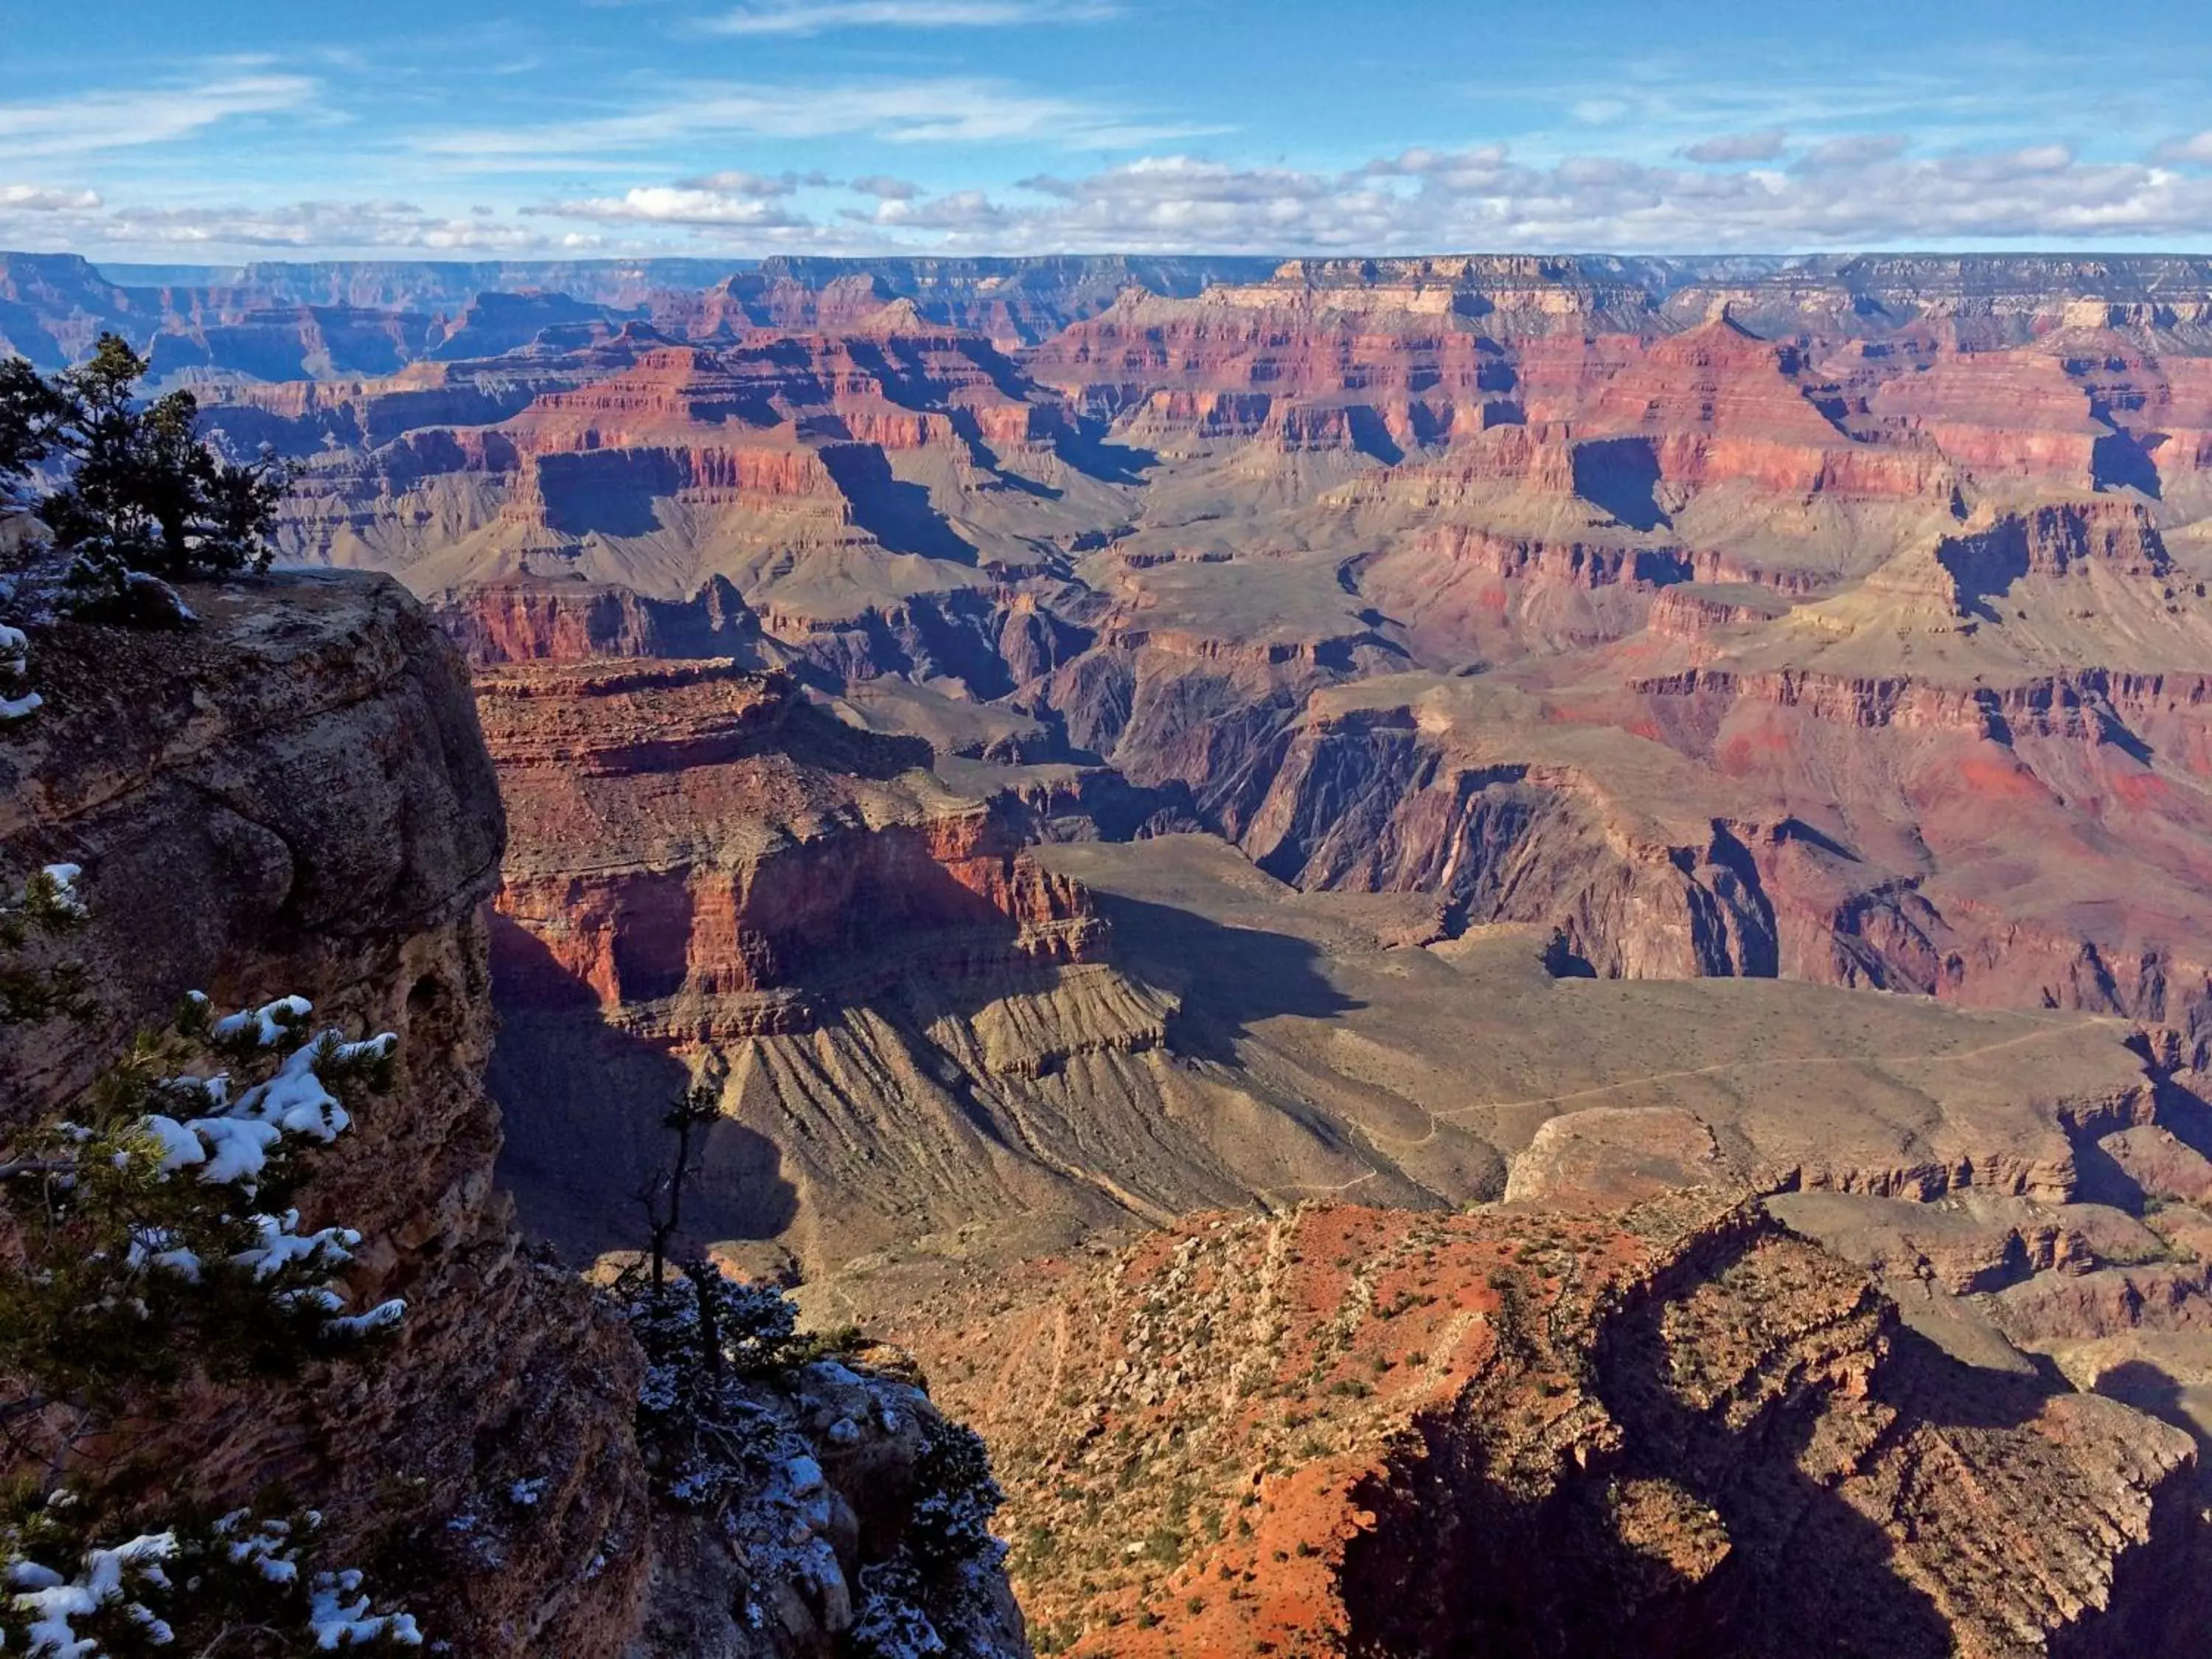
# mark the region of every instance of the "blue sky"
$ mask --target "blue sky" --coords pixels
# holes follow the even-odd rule
[[[0,246],[175,263],[342,256],[477,258],[927,251],[1441,252],[1474,248],[1787,252],[1844,247],[2212,247],[2212,7],[2154,0],[2120,9],[2037,0],[1979,5],[1582,0],[1366,4],[1241,0],[537,0],[529,5],[401,0],[339,6],[260,0],[94,0],[74,6],[11,0],[0,98]]]

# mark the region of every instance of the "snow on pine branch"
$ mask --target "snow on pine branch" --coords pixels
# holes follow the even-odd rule
[[[162,1113],[148,1113],[137,1127],[155,1145],[161,1179],[191,1169],[202,1184],[235,1187],[250,1200],[289,1136],[327,1145],[350,1127],[351,1117],[331,1085],[365,1076],[386,1077],[397,1053],[398,1036],[388,1031],[363,1041],[349,1041],[333,1027],[309,1038],[311,1003],[294,994],[212,1020],[204,994],[189,994],[183,1023],[188,1030],[204,1027],[212,1047],[247,1061],[265,1052],[283,1055],[273,1074],[234,1094],[230,1073],[169,1078],[155,1086],[159,1097],[202,1106],[201,1114],[184,1119]],[[243,1215],[253,1241],[227,1255],[228,1263],[271,1285],[271,1302],[285,1310],[320,1312],[324,1333],[333,1338],[357,1339],[389,1328],[404,1316],[405,1303],[395,1297],[361,1314],[347,1315],[343,1298],[321,1281],[349,1264],[362,1237],[354,1228],[335,1225],[301,1234],[298,1209]],[[199,1254],[161,1227],[132,1238],[131,1261],[199,1281],[204,1265]]]
[[[29,647],[27,638],[20,629],[0,623],[0,723],[25,718],[43,706],[43,697],[27,685]]]
[[[59,913],[78,921],[86,919],[89,913],[75,885],[82,872],[81,866],[73,863],[57,863],[45,866],[40,873],[44,878],[48,900]]]
[[[307,1176],[296,1154],[334,1141],[353,1122],[341,1091],[389,1085],[398,1042],[392,1032],[352,1042],[337,1029],[314,1030],[307,999],[286,996],[217,1019],[206,996],[192,994],[170,1039],[144,1040],[88,1092],[79,1109],[88,1121],[53,1123],[0,1170],[10,1203],[39,1220],[52,1257],[0,1284],[0,1363],[11,1358],[4,1336],[11,1303],[24,1308],[27,1329],[70,1328],[72,1352],[139,1354],[156,1331],[172,1339],[177,1357],[155,1354],[148,1364],[173,1371],[224,1359],[250,1371],[351,1346],[398,1323],[406,1308],[397,1297],[353,1313],[333,1279],[352,1262],[362,1234],[343,1224],[302,1231],[301,1211],[285,1200]],[[59,1389],[106,1386],[96,1365],[29,1352],[21,1356],[33,1374],[60,1363]],[[74,904],[74,869],[58,866],[43,875],[52,899]]]
[[[82,1505],[73,1493],[61,1492],[12,1539],[0,1601],[0,1652],[27,1654],[33,1659],[135,1659],[140,1653],[218,1650],[246,1632],[290,1639],[282,1651],[394,1652],[422,1647],[424,1638],[414,1615],[400,1611],[376,1612],[358,1569],[319,1567],[307,1553],[323,1524],[319,1513],[266,1516],[240,1509],[210,1524],[170,1526],[112,1546],[88,1545],[78,1537]]]
[[[143,1127],[160,1144],[164,1174],[195,1167],[199,1180],[214,1185],[257,1181],[285,1135],[297,1135],[327,1145],[350,1126],[350,1115],[331,1087],[331,1082],[386,1072],[397,1053],[398,1038],[389,1031],[364,1041],[349,1042],[335,1028],[306,1037],[312,1005],[299,996],[289,996],[210,1022],[206,996],[194,992],[187,999],[186,1027],[204,1024],[208,1039],[218,1049],[250,1060],[257,1050],[286,1050],[274,1074],[232,1096],[233,1079],[228,1073],[167,1079],[158,1088],[185,1111],[197,1105],[202,1111],[181,1121],[172,1114],[148,1114]]]
[[[406,1304],[397,1297],[352,1313],[337,1277],[354,1262],[362,1233],[342,1224],[306,1229],[293,1196],[313,1176],[310,1155],[349,1129],[359,1090],[391,1087],[398,1041],[388,1031],[360,1041],[313,1024],[307,1000],[284,996],[222,1018],[195,993],[169,1032],[135,1039],[72,1103],[72,1117],[33,1128],[0,1157],[0,1200],[15,1212],[20,1252],[0,1269],[0,1405],[22,1468],[45,1467],[46,1478],[0,1495],[0,1655],[49,1659],[159,1659],[179,1652],[396,1654],[421,1649],[423,1637],[410,1614],[377,1609],[358,1571],[316,1559],[307,1543],[319,1519],[235,1514],[215,1523],[149,1511],[143,1472],[106,1489],[115,1437],[161,1413],[173,1391],[200,1379],[281,1386],[310,1360],[337,1358],[402,1320]],[[32,948],[82,923],[78,867],[59,862],[33,873],[15,897],[0,895],[0,1024],[92,1011],[76,965],[41,966]]]
[[[108,1612],[137,1626],[149,1644],[166,1646],[173,1641],[173,1630],[141,1598],[148,1592],[170,1589],[173,1583],[162,1565],[178,1554],[178,1541],[173,1532],[139,1535],[117,1547],[86,1549],[74,1577],[31,1559],[17,1559],[6,1570],[14,1609],[26,1617],[28,1654],[55,1656],[55,1659],[100,1659],[102,1645],[97,1638],[79,1637],[77,1624]]]
[[[46,952],[35,948],[66,936],[83,924],[88,912],[75,884],[82,872],[74,864],[56,862],[32,873],[18,891],[0,890],[0,1028],[81,1011],[82,964],[41,960]]]

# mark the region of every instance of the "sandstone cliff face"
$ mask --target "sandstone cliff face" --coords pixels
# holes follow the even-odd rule
[[[656,601],[629,588],[574,582],[530,582],[471,587],[465,593],[444,595],[434,606],[440,624],[472,663],[480,666],[518,662],[580,660],[593,658],[743,658],[760,653],[759,620],[726,580],[708,583],[688,604]]]
[[[278,1485],[325,1515],[335,1559],[368,1568],[379,1592],[411,1610],[442,1650],[497,1659],[558,1654],[575,1659],[832,1659],[852,1651],[872,1570],[896,1557],[931,1486],[930,1447],[950,1431],[911,1372],[823,1360],[749,1382],[750,1474],[725,1514],[688,1509],[653,1488],[670,1480],[635,1430],[646,1367],[628,1326],[607,1300],[519,1237],[511,1201],[493,1178],[503,1126],[483,1083],[495,1029],[487,902],[497,885],[507,826],[459,657],[416,603],[384,579],[297,576],[190,590],[200,627],[158,635],[65,624],[39,635],[42,708],[0,745],[0,878],[65,858],[80,865],[92,922],[76,945],[95,990],[94,1042],[75,1024],[11,1030],[0,1060],[20,1085],[6,1107],[15,1128],[60,1111],[132,1030],[164,1023],[188,989],[235,1006],[291,993],[311,1000],[318,1024],[398,1035],[399,1085],[362,1103],[352,1129],[317,1160],[305,1225],[342,1221],[363,1233],[346,1288],[363,1304],[401,1296],[409,1308],[390,1346],[365,1364],[313,1371],[295,1389],[198,1388],[145,1443],[151,1462],[176,1470],[175,1498],[228,1509]],[[979,1659],[1022,1659],[1022,1620],[988,1549],[934,1608],[944,1632]],[[1065,906],[1067,888],[1034,872],[1036,893]],[[586,1074],[576,1086],[604,1101],[608,1080]]]
[[[520,665],[486,673],[479,701],[514,827],[494,926],[495,987],[506,1019],[492,1080],[515,1126],[508,1166],[535,1222],[583,1256],[634,1243],[631,1193],[660,1153],[656,1125],[672,1093],[701,1079],[720,1091],[725,1117],[708,1136],[696,1220],[700,1237],[730,1242],[744,1260],[833,1267],[930,1229],[1010,1222],[1064,1241],[1069,1226],[1168,1215],[1248,1190],[1207,1137],[1200,1105],[1218,1085],[1188,1075],[1164,1043],[1174,1000],[1125,978],[1103,959],[1106,927],[1086,891],[1025,851],[1029,818],[1012,800],[964,798],[928,773],[926,744],[860,731],[805,700],[792,680],[715,661],[605,660]]]
[[[1674,978],[1712,975],[1771,975],[1781,968],[1776,916],[1756,860],[1734,826],[1716,819],[1696,842],[1672,840],[1656,825],[1615,812],[1579,767],[1455,757],[1421,732],[1411,711],[1381,709],[1309,723],[1293,742],[1243,840],[1262,869],[1298,886],[1432,892],[1445,902],[1448,926],[1524,921],[1557,929],[1565,957],[1607,976]]]
[[[1300,886],[1437,894],[1454,924],[1524,921],[1557,929],[1571,955],[1603,975],[1759,974],[1904,989],[1987,1006],[2078,1006],[2181,1026],[2201,1043],[2209,1004],[2192,891],[2197,853],[2122,877],[2123,846],[2197,847],[2203,832],[2186,793],[2168,793],[2166,769],[2195,775],[2203,699],[2199,676],[2061,673],[2005,684],[1934,684],[1911,674],[1858,678],[1794,669],[1711,667],[1634,679],[1630,700],[1414,681],[1403,703],[1352,688],[1315,698],[1275,756],[1263,798],[1237,832],[1261,867]],[[2033,821],[2009,878],[1982,862],[1992,842]],[[1759,627],[1766,606],[1729,599]]]
[[[806,704],[789,679],[707,663],[534,666],[484,675],[479,704],[517,829],[498,906],[513,957],[500,968],[509,1006],[559,1007],[568,987],[585,986],[626,1030],[701,1041],[805,1028],[809,997],[863,998],[901,975],[911,955],[948,980],[1092,958],[1103,928],[1079,889],[1025,857],[1018,820],[948,793],[920,769],[927,752],[912,741],[869,738]]]
[[[417,367],[388,381],[346,387],[243,388],[215,416],[235,445],[266,438],[299,456],[335,442],[353,451],[343,465],[325,465],[288,512],[287,539],[300,554],[339,562],[450,568],[457,577],[525,571],[532,555],[574,556],[599,542],[659,541],[658,582],[621,563],[629,583],[679,599],[711,574],[790,575],[793,554],[854,547],[975,562],[975,548],[916,503],[923,490],[901,468],[985,493],[1012,489],[1000,469],[1006,456],[1048,457],[1074,435],[1057,400],[1031,386],[982,338],[927,325],[903,302],[850,322],[850,332],[748,335],[717,347],[676,343],[641,325],[504,356]],[[707,558],[678,558],[665,542],[675,524]]]
[[[325,1511],[346,1559],[416,1562],[389,1582],[456,1650],[488,1656],[614,1653],[636,1619],[645,1583],[647,1504],[631,1425],[638,1370],[628,1339],[573,1281],[526,1254],[492,1176],[500,1121],[480,1083],[491,1034],[483,903],[495,885],[504,823],[458,659],[412,602],[384,580],[294,578],[193,594],[206,625],[179,635],[64,627],[40,638],[41,714],[9,731],[0,760],[0,843],[11,872],[64,858],[81,863],[94,921],[80,945],[99,988],[99,1030],[123,1033],[162,1022],[188,988],[233,1006],[295,993],[343,1029],[398,1033],[402,1082],[321,1159],[309,1222],[340,1218],[366,1234],[350,1285],[363,1298],[404,1295],[410,1308],[389,1358],[301,1393],[300,1411],[271,1417],[222,1393],[191,1401],[171,1430],[193,1497],[228,1506],[280,1480]],[[106,1052],[73,1030],[20,1032],[7,1054],[12,1123],[41,1119],[86,1081]],[[531,1506],[506,1498],[522,1481],[542,1483]]]

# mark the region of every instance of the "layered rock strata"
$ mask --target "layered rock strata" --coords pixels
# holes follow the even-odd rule
[[[494,1659],[555,1654],[595,1659],[715,1652],[730,1659],[834,1659],[852,1652],[869,1574],[899,1557],[917,1505],[929,1498],[928,1446],[949,1431],[909,1370],[824,1361],[761,1375],[746,1389],[762,1436],[727,1516],[673,1502],[635,1431],[644,1362],[613,1304],[518,1235],[512,1202],[493,1178],[503,1126],[483,1083],[494,1033],[488,902],[496,888],[507,828],[459,656],[416,603],[383,578],[294,576],[187,590],[198,626],[157,635],[64,624],[35,635],[41,707],[0,744],[0,880],[63,860],[79,864],[88,925],[69,943],[93,990],[89,1024],[64,1019],[5,1033],[10,1130],[50,1119],[139,1030],[165,1024],[190,989],[231,1006],[291,994],[311,1000],[318,1025],[398,1036],[398,1085],[359,1103],[351,1130],[314,1159],[302,1225],[348,1224],[362,1233],[344,1287],[357,1306],[401,1297],[408,1312],[376,1355],[276,1387],[198,1385],[167,1409],[135,1449],[169,1478],[168,1498],[224,1511],[279,1487],[322,1514],[332,1559],[367,1568],[378,1595],[410,1609],[440,1650]],[[1016,1659],[1027,1652],[1019,1615],[987,1550],[936,1612],[965,1651]]]

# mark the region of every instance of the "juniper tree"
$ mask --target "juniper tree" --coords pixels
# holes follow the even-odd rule
[[[672,1141],[668,1156],[638,1195],[646,1213],[646,1248],[614,1287],[646,1362],[636,1418],[639,1442],[659,1496],[671,1504],[718,1517],[733,1540],[765,1524],[773,1535],[781,1527],[770,1493],[791,1493],[801,1468],[818,1485],[817,1446],[793,1426],[790,1401],[804,1398],[805,1366],[836,1352],[838,1340],[799,1335],[797,1307],[778,1285],[738,1280],[703,1255],[678,1255],[686,1188],[697,1174],[698,1133],[719,1115],[718,1090],[701,1083],[677,1096],[660,1121]],[[907,1523],[893,1553],[860,1569],[853,1623],[843,1646],[860,1659],[882,1659],[962,1650],[940,1632],[957,1632],[977,1602],[982,1575],[998,1571],[1005,1550],[989,1528],[1003,1500],[982,1440],[967,1427],[931,1416],[914,1468]],[[896,1428],[895,1414],[878,1395],[886,1432]]]
[[[720,1117],[718,1093],[709,1083],[694,1084],[677,1097],[661,1120],[661,1127],[674,1137],[672,1161],[656,1169],[638,1195],[646,1213],[651,1285],[660,1285],[665,1279],[668,1249],[680,1231],[683,1199],[687,1183],[701,1170],[695,1159],[694,1137]]]
[[[103,334],[89,360],[48,378],[17,359],[0,364],[0,499],[36,513],[51,532],[54,549],[73,559],[72,581],[90,604],[126,605],[133,593],[132,576],[173,579],[266,569],[274,554],[270,538],[291,473],[268,451],[244,464],[228,461],[201,435],[198,400],[181,388],[147,400],[138,394],[149,362],[114,334]]]
[[[0,1032],[12,1025],[84,1012],[82,963],[45,959],[46,949],[69,936],[82,924],[84,911],[73,887],[80,869],[74,865],[57,864],[34,872],[15,900],[0,898]],[[41,948],[40,957],[26,958],[34,945]]]
[[[217,1022],[203,998],[188,1000],[171,1032],[139,1037],[61,1117],[19,1136],[0,1172],[0,1194],[15,1215],[23,1263],[0,1276],[0,1375],[16,1380],[16,1391],[0,1400],[0,1433],[43,1419],[60,1462],[75,1449],[56,1422],[106,1424],[188,1378],[293,1377],[311,1359],[337,1356],[400,1317],[398,1304],[351,1315],[327,1281],[349,1261],[361,1236],[341,1226],[302,1232],[293,1200],[307,1176],[302,1153],[337,1138],[350,1120],[336,1091],[388,1086],[396,1041],[387,1036],[353,1043],[310,1028],[308,1004],[293,997]]]
[[[60,398],[26,359],[13,357],[0,361],[0,512],[30,505],[25,491],[30,469],[45,459],[50,446],[51,428],[61,413]]]
[[[673,1141],[669,1156],[638,1194],[646,1218],[646,1261],[624,1274],[617,1287],[647,1364],[639,1414],[639,1429],[666,1493],[687,1504],[714,1507],[759,1478],[752,1460],[759,1447],[761,1415],[744,1384],[774,1370],[792,1351],[798,1311],[778,1286],[735,1280],[704,1256],[687,1255],[669,1273],[670,1249],[678,1242],[685,1190],[699,1172],[702,1131],[720,1116],[718,1090],[703,1081],[677,1095],[660,1121]]]

